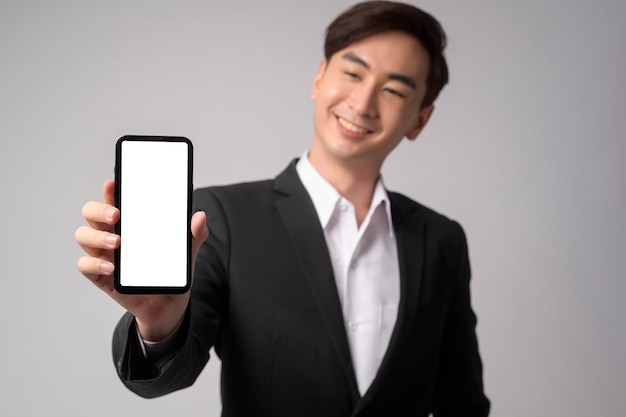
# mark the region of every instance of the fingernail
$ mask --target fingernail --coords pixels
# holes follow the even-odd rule
[[[102,262],[100,265],[100,270],[106,273],[111,273],[113,270],[114,269],[112,264],[107,262]]]
[[[106,234],[104,238],[105,243],[109,245],[113,245],[116,243],[117,239],[117,235],[113,234]]]
[[[105,211],[105,215],[106,219],[110,221],[113,220],[113,217],[116,211],[116,209],[114,208],[109,208]]]

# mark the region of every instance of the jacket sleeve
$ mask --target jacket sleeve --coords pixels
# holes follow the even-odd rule
[[[482,366],[475,329],[477,321],[470,302],[470,269],[466,237],[460,225],[455,222],[456,240],[454,259],[458,261],[458,275],[455,290],[445,324],[441,346],[438,372],[436,382],[436,398],[435,417],[486,417],[489,413],[490,403],[484,393],[482,372]]]
[[[112,346],[114,364],[121,380],[130,390],[145,398],[152,398],[185,388],[193,384],[209,359],[209,350],[217,343],[220,333],[220,326],[228,309],[228,278],[227,274],[228,256],[228,229],[224,212],[219,202],[210,189],[201,189],[194,192],[194,211],[204,210],[207,215],[207,223],[209,230],[209,236],[202,246],[197,257],[191,291],[191,299],[173,349],[162,357],[148,362],[143,355],[135,329],[134,318],[131,314],[127,313],[121,318],[114,332]]]

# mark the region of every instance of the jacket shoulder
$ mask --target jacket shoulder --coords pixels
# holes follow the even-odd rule
[[[440,223],[449,223],[451,222],[456,223],[456,221],[441,213],[400,193],[389,190],[388,194],[392,205],[403,211],[414,215],[418,215],[425,220]]]
[[[396,212],[406,218],[410,219],[411,222],[417,222],[425,224],[431,230],[439,231],[447,235],[461,236],[465,240],[465,234],[461,225],[455,220],[398,192],[388,191],[392,207],[392,213]]]

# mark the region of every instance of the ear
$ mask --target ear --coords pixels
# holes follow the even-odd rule
[[[326,60],[322,60],[319,65],[317,71],[312,87],[311,94],[310,96],[312,100],[316,100],[318,98],[319,90],[319,85],[323,77],[326,70],[327,65],[327,61]]]
[[[418,115],[413,126],[406,135],[407,139],[411,140],[415,140],[421,131],[427,123],[434,110],[434,104],[432,104],[427,107],[420,110]]]

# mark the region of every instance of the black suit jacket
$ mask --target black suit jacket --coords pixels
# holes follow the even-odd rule
[[[194,209],[207,212],[210,235],[198,254],[190,303],[177,346],[169,355],[153,363],[145,361],[139,350],[132,316],[126,313],[116,328],[113,343],[114,360],[121,379],[131,390],[142,396],[153,397],[192,385],[207,361],[209,349],[214,346],[222,362],[222,390],[223,416],[343,417],[348,416],[439,416],[487,416],[490,405],[483,392],[482,369],[475,333],[476,320],[470,305],[469,280],[470,274],[465,236],[459,224],[396,193],[389,193],[400,264],[401,294],[397,320],[388,349],[375,380],[362,398],[359,394],[350,356],[346,332],[332,268],[320,223],[311,200],[297,174],[294,162],[274,180],[201,189],[194,193]]]

